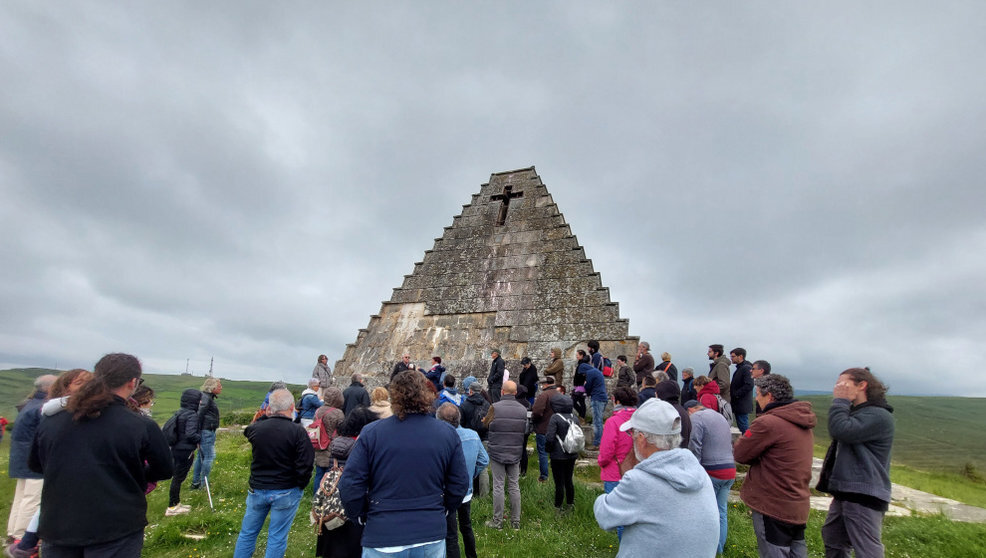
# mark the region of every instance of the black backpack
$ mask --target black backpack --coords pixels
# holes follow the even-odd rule
[[[488,429],[482,422],[488,413],[489,409],[491,405],[485,399],[482,405],[474,407],[474,411],[472,417],[471,424],[467,425],[470,428],[482,435],[486,433]]]
[[[179,442],[179,417],[182,411],[179,409],[165,422],[162,428],[162,432],[169,446],[173,446]]]

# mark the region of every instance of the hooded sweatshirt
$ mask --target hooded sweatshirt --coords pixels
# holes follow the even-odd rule
[[[798,525],[805,525],[809,516],[810,495],[809,488],[813,457],[813,429],[817,420],[809,401],[792,401],[769,403],[762,415],[754,420],[747,432],[737,440],[734,446],[734,457],[737,462],[751,465],[740,493],[741,499],[752,509],[772,518]]]
[[[598,496],[594,504],[595,519],[601,528],[609,530],[625,526],[617,558],[645,556],[674,556],[678,558],[708,558],[715,555],[719,529],[719,512],[709,476],[692,453],[684,449],[676,448],[671,450],[656,452],[626,473],[613,492]]]
[[[719,410],[718,401],[714,395],[720,394],[720,390],[718,384],[714,381],[704,385],[697,393],[697,399],[704,407],[718,412]]]

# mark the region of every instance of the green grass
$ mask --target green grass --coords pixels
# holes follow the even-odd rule
[[[955,473],[937,471],[927,472],[900,465],[891,467],[891,480],[895,483],[955,500],[975,506],[986,508],[986,482],[974,480]]]
[[[190,558],[231,556],[244,510],[250,457],[249,445],[240,432],[221,433],[217,441],[217,459],[211,480],[216,511],[209,511],[205,490],[193,491],[184,486],[182,501],[192,506],[193,512],[183,516],[164,517],[169,482],[163,482],[148,497],[148,525],[143,556],[151,558]],[[473,519],[479,555],[490,557],[545,557],[612,558],[619,547],[616,535],[599,529],[592,515],[592,502],[603,491],[585,481],[598,482],[598,468],[580,470],[576,487],[576,509],[568,515],[557,517],[553,507],[553,483],[536,483],[537,460],[532,454],[528,476],[521,480],[522,502],[522,531],[496,531],[484,527],[483,523],[491,517],[492,507],[490,497],[473,499]],[[986,554],[986,525],[954,523],[940,516],[886,518],[883,537],[888,557],[955,558],[980,557]],[[749,510],[743,504],[731,504],[729,509],[730,529],[724,557],[757,557]],[[307,490],[289,535],[288,557],[309,557],[314,555],[315,536],[308,522],[311,492]],[[807,530],[809,556],[820,557],[825,554],[819,534],[825,512],[812,511]],[[4,475],[0,479],[0,516],[7,517],[15,483]],[[3,443],[0,453],[0,466],[6,469],[9,443]],[[258,540],[258,549],[263,549],[266,541],[263,532]],[[204,540],[190,540],[185,534],[204,535]]]

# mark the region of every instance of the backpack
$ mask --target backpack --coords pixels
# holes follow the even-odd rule
[[[606,357],[602,357],[602,361],[603,365],[602,374],[606,377],[612,377],[613,373],[612,363],[610,359]]]
[[[327,530],[333,530],[342,526],[347,521],[338,490],[338,484],[344,469],[339,466],[337,461],[333,458],[333,467],[324,474],[318,489],[312,500],[311,515],[316,524],[315,534],[320,534],[323,528]]]
[[[320,418],[315,420],[305,428],[309,439],[314,449],[318,451],[327,449],[330,442],[331,441],[325,429],[323,421]],[[323,440],[326,440],[323,447]]]
[[[727,421],[731,425],[734,419],[734,414],[730,403],[724,399],[719,394],[715,394],[716,400],[719,408],[719,412]]]
[[[579,453],[584,449],[585,445],[584,433],[579,425],[559,415],[560,418],[570,425],[564,439],[556,435],[556,437],[561,446],[562,450],[566,453]]]
[[[178,443],[179,439],[178,424],[178,420],[181,410],[179,409],[165,422],[162,428],[162,432],[169,446],[173,446]]]
[[[483,425],[482,421],[488,413],[490,406],[489,402],[484,400],[483,404],[479,406],[474,406],[474,409],[470,424],[466,426],[472,429],[481,435],[485,435],[488,430],[487,426]]]

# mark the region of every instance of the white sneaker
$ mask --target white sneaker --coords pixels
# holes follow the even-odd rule
[[[173,516],[190,512],[190,506],[178,504],[178,505],[172,507],[168,507],[165,514],[167,516]]]

